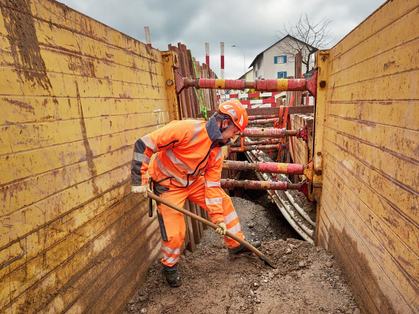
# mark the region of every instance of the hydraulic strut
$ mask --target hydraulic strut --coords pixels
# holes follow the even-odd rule
[[[233,188],[240,187],[245,189],[268,190],[296,190],[300,191],[306,195],[308,191],[308,186],[306,182],[293,183],[289,183],[285,181],[278,182],[272,181],[259,181],[243,180],[225,179],[221,179],[220,182],[222,188],[235,189]]]

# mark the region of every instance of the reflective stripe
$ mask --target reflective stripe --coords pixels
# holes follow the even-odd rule
[[[187,181],[180,178],[176,176],[169,171],[165,168],[160,160],[159,156],[158,155],[156,159],[157,161],[158,167],[163,174],[169,177],[172,177],[177,181],[182,184],[186,187],[187,185]],[[189,184],[191,184],[195,181],[191,180],[190,179]]]
[[[206,205],[217,205],[222,204],[222,198],[205,198],[205,201]]]
[[[172,249],[168,247],[164,244],[162,242],[162,250],[166,252],[168,254],[175,254],[180,255],[180,248]]]
[[[222,154],[222,149],[220,148],[217,155],[215,159],[217,161],[221,158]]]
[[[234,219],[238,218],[238,216],[236,212],[237,211],[234,211],[232,212],[228,215],[225,217],[225,223],[226,225],[233,221]]]
[[[150,158],[144,154],[140,153],[134,152],[133,160],[141,162],[144,162],[148,164],[150,163]]]
[[[236,234],[241,231],[241,227],[239,222],[238,224],[233,227],[227,230],[233,234]]]
[[[205,181],[205,186],[208,187],[220,187],[220,182],[218,181],[219,182],[211,181]]]
[[[165,152],[171,161],[176,165],[180,167],[186,171],[190,174],[193,173],[193,170],[192,170],[185,164],[176,157],[171,149],[167,149]]]
[[[197,121],[192,121],[195,123],[193,136],[192,137],[190,141],[191,143],[196,142],[201,131],[201,122]]]
[[[179,261],[179,257],[174,258],[172,257],[168,257],[164,255],[163,260],[170,264],[175,263],[177,263]]]
[[[148,135],[144,136],[141,139],[146,145],[149,149],[150,148],[155,154],[157,151],[157,149],[155,145]]]

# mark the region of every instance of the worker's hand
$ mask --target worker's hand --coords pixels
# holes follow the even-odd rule
[[[131,192],[136,194],[140,194],[140,196],[145,197],[147,197],[147,186],[143,185],[139,185],[141,186],[132,186],[131,188]]]
[[[216,231],[215,232],[219,234],[220,236],[224,236],[226,234],[227,230],[226,224],[223,222],[219,222],[221,223],[217,223],[218,228],[214,230]]]

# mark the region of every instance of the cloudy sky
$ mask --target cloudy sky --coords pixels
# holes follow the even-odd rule
[[[205,42],[210,44],[210,65],[214,72],[220,77],[220,42],[224,42],[225,66],[225,78],[235,79],[241,76],[257,55],[280,39],[284,30],[284,24],[288,28],[296,23],[302,13],[306,13],[314,24],[324,18],[330,20],[331,42],[329,46],[324,48],[331,48],[366,18],[383,4],[386,0],[231,0],[213,0],[209,1],[189,0],[58,0],[62,3],[142,42],[146,42],[144,27],[148,26],[150,30],[152,46],[162,51],[168,50],[168,44],[177,45],[179,42],[185,44],[200,63],[205,63]],[[239,47],[233,49],[232,45]]]

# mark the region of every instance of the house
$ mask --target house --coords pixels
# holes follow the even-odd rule
[[[303,57],[303,61],[309,53],[307,46],[311,49],[317,49],[301,41],[290,35],[287,35],[265,50],[258,54],[249,67],[253,66],[254,74],[253,79],[277,79],[290,77],[294,77],[294,55],[296,54],[291,47],[302,47]],[[314,63],[314,56],[310,62],[310,63]]]

